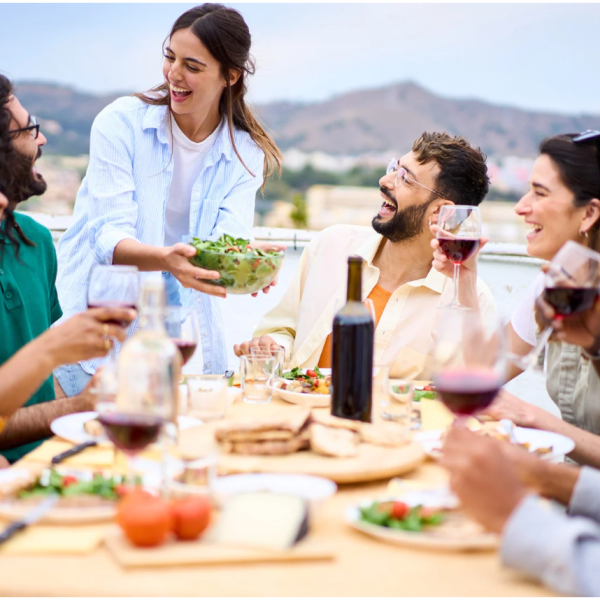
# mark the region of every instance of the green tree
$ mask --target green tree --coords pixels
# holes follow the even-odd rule
[[[308,226],[308,216],[306,199],[304,195],[299,193],[293,194],[292,200],[293,208],[290,215],[295,228],[300,229],[306,229]]]

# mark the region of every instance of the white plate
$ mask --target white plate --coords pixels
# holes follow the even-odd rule
[[[302,406],[306,408],[322,408],[329,407],[331,403],[331,396],[328,394],[310,394],[281,390],[279,387],[282,382],[287,382],[292,381],[280,378],[277,378],[275,385],[275,391],[283,401]],[[329,368],[320,368],[321,373],[326,376],[331,374],[332,370]],[[306,373],[307,369],[302,369],[302,373]]]
[[[552,453],[539,456],[547,460],[556,460],[571,452],[575,448],[575,444],[573,440],[563,435],[543,430],[519,427],[515,427],[514,430],[516,439],[520,443],[529,443],[530,447],[530,451],[534,451],[538,448],[552,446]],[[433,431],[421,432],[414,435],[414,440],[421,443],[426,453],[431,456],[437,454],[441,451],[442,445],[441,438],[444,430],[431,430]]]
[[[492,550],[498,546],[499,540],[496,534],[475,530],[471,531],[459,529],[451,532],[434,529],[429,531],[413,532],[398,530],[364,522],[360,518],[360,507],[367,507],[373,502],[369,500],[347,508],[345,512],[345,520],[350,526],[359,531],[388,543],[425,549],[457,551]],[[469,527],[468,520],[464,517],[465,527]],[[443,523],[440,528],[444,527]]]
[[[96,418],[98,413],[94,411],[76,413],[57,418],[51,424],[51,431],[56,435],[75,444],[79,444],[90,440],[100,441],[107,440],[104,436],[98,438],[87,433],[84,428],[86,422]],[[178,418],[179,427],[182,431],[202,424],[201,420],[188,416],[180,415]]]

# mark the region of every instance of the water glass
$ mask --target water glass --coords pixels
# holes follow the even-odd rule
[[[227,409],[228,391],[228,380],[219,375],[187,375],[187,391],[188,413],[191,416],[206,421],[218,420],[224,417]]]
[[[389,392],[385,401],[379,404],[382,409],[381,417],[386,420],[393,421],[397,423],[403,427],[408,434],[411,428],[412,406],[414,394],[414,390],[412,381],[406,380],[394,380],[392,384],[388,388]]]
[[[240,367],[242,398],[244,402],[257,404],[270,402],[272,396],[277,357],[270,355],[245,355],[240,358]]]
[[[285,351],[283,347],[276,347],[278,348],[271,347],[270,351],[266,351],[263,347],[251,347],[250,352],[251,356],[255,356],[259,357],[264,356],[273,356],[276,358],[275,377],[281,377],[283,370],[284,363],[285,359]]]

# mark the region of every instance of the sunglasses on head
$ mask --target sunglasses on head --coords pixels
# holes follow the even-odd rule
[[[598,166],[600,170],[600,131],[596,130],[586,130],[575,137],[571,140],[575,143],[595,143],[597,155]]]

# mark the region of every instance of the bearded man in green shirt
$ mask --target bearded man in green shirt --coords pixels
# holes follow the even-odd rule
[[[87,317],[79,320],[79,339],[67,339],[59,330],[65,325],[58,327],[55,335],[47,334],[34,343],[35,338],[45,333],[62,315],[55,286],[57,259],[50,231],[29,217],[15,212],[15,206],[33,196],[39,196],[46,191],[46,182],[33,166],[41,154],[47,138],[40,132],[37,119],[29,114],[14,95],[9,80],[0,75],[0,177],[9,203],[0,222],[0,371],[6,372],[9,359],[27,345],[30,359],[21,362],[23,390],[37,377],[41,383],[37,389],[28,389],[32,394],[23,407],[16,410],[13,398],[0,398],[0,417],[8,417],[0,435],[0,452],[11,464],[32,450],[51,434],[50,424],[54,419],[64,415],[93,409],[93,397],[89,390],[94,381],[78,396],[56,399],[51,371],[58,356],[80,359],[92,356],[104,356],[110,347],[109,335],[124,339],[124,328],[104,323],[115,315],[89,310]],[[136,314],[126,310],[125,321],[130,321]],[[16,394],[18,386],[11,388],[12,395]],[[61,346],[61,352],[55,352],[56,345]]]

